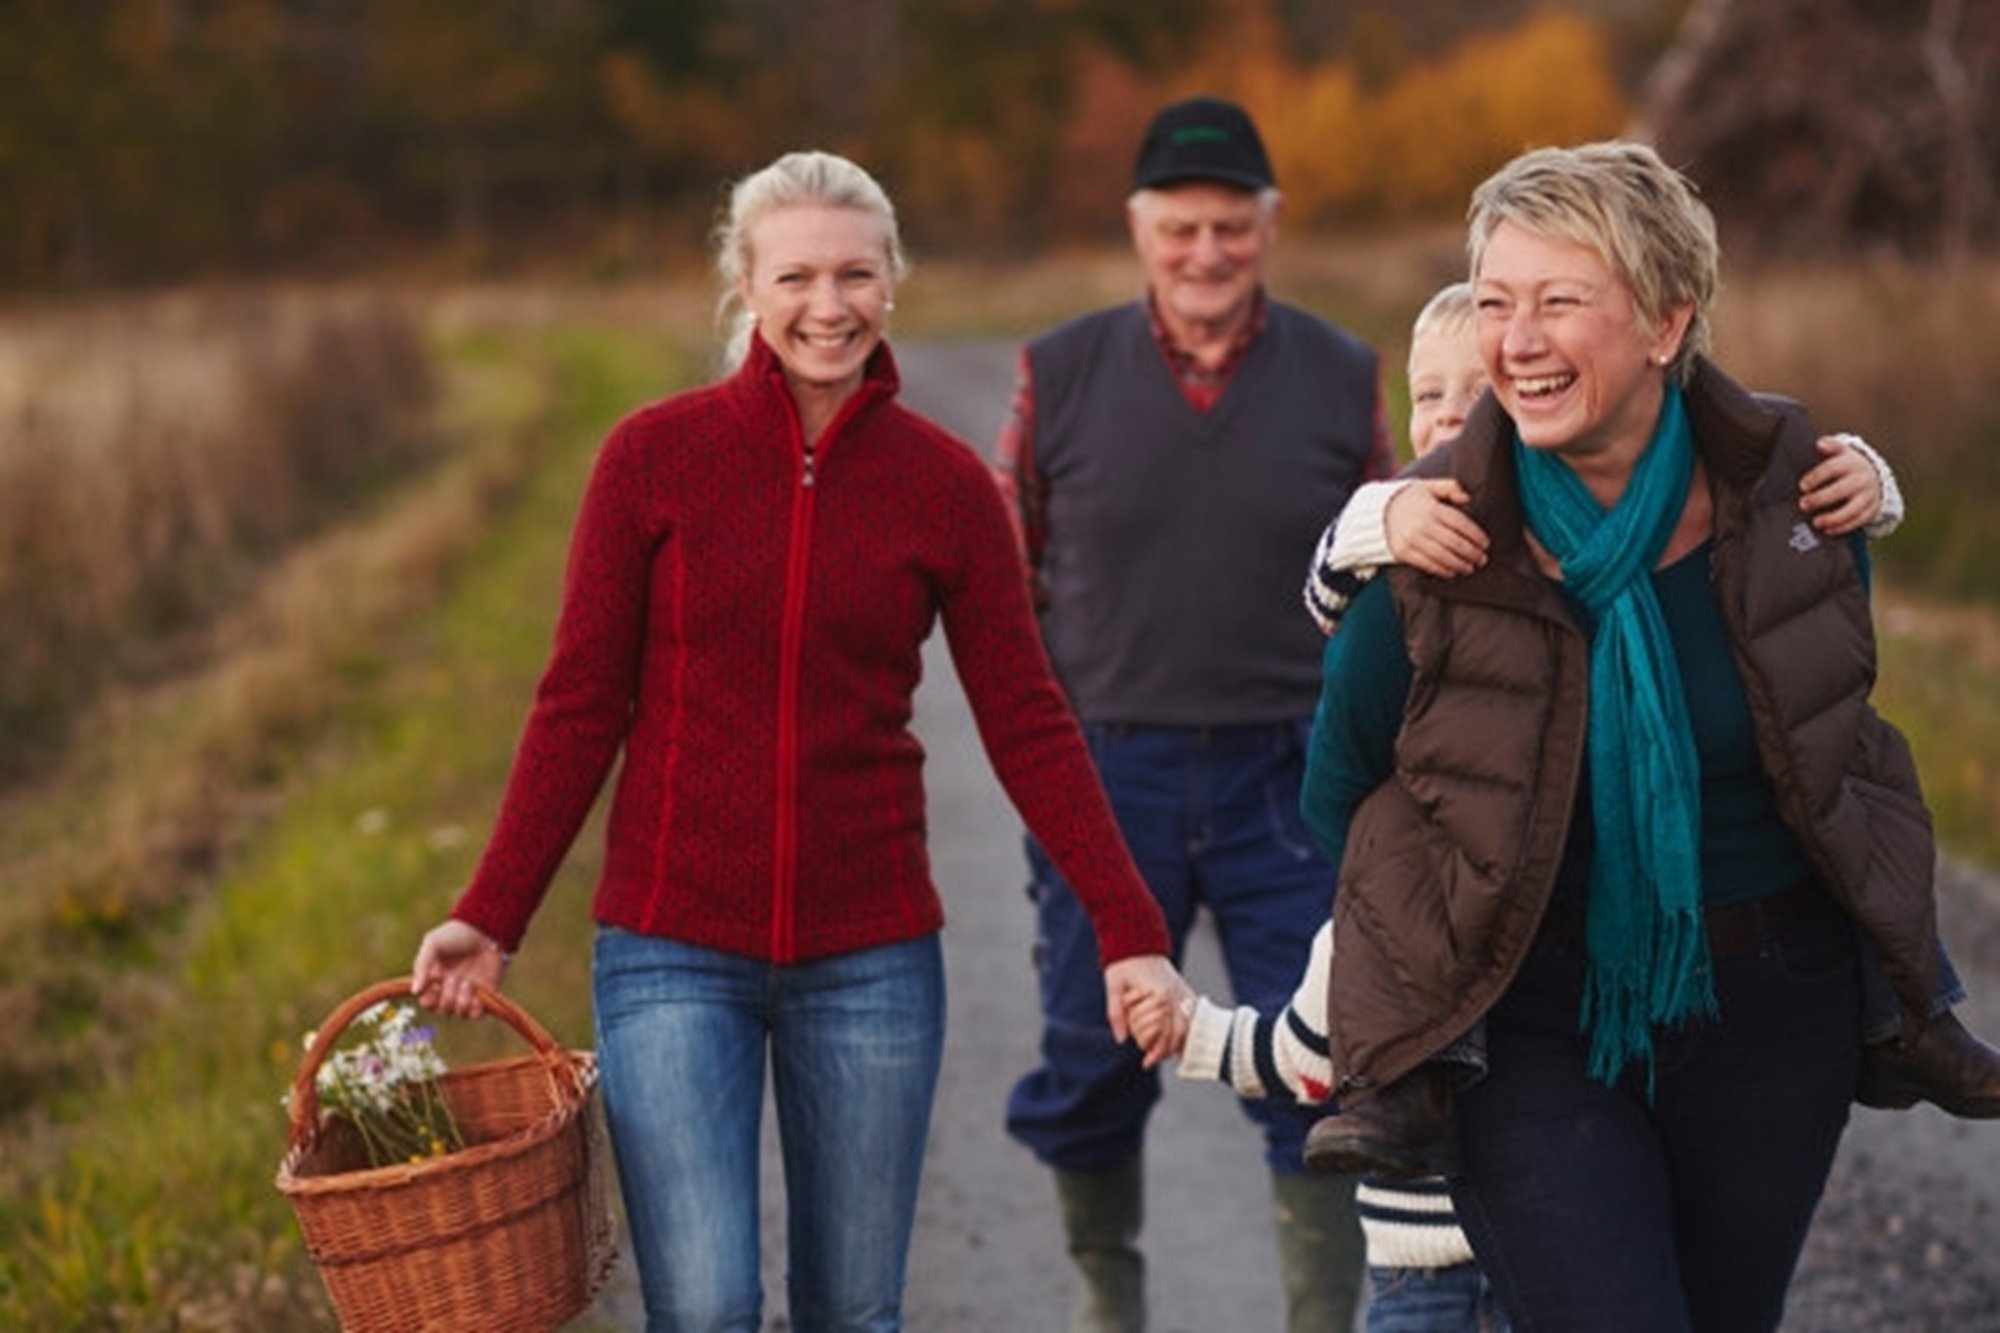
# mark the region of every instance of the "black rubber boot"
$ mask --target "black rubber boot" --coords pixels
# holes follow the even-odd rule
[[[1143,1333],[1146,1323],[1145,1260],[1137,1245],[1143,1222],[1143,1172],[1140,1158],[1103,1172],[1055,1171],[1055,1181],[1068,1248],[1081,1280],[1070,1323],[1071,1333]]]
[[[1365,1270],[1364,1242],[1354,1207],[1354,1180],[1330,1175],[1290,1175],[1273,1173],[1272,1184],[1280,1269],[1286,1298],[1286,1333],[1346,1333],[1354,1328]]]

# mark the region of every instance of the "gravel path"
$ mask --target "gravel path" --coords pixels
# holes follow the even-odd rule
[[[1784,1329],[1801,1333],[1909,1333],[1950,1330],[2000,1330],[2000,1248],[1993,1244],[2000,1215],[2000,1125],[1958,1121],[1925,1105],[1908,1112],[1880,1112],[1856,1108],[1796,1281]],[[1971,866],[1948,865],[1940,881],[1942,931],[1972,997],[1959,1013],[1969,1026],[1991,1039],[2000,1032],[2000,880]]]
[[[1037,1028],[1018,822],[989,773],[941,645],[933,643],[917,723],[931,757],[927,768],[934,867],[947,904],[946,948],[952,1017],[912,1260],[905,1319],[913,1333],[1050,1333],[1063,1328],[1071,1283],[1047,1175],[1003,1133],[1001,1117],[1007,1089],[1033,1061]],[[2000,1201],[2000,1127],[1955,1121],[1927,1107],[1904,1113],[1855,1112],[1795,1285],[1784,1333],[2000,1333],[2000,1247],[1992,1243]],[[1154,1333],[1256,1333],[1283,1328],[1268,1190],[1258,1136],[1219,1089],[1170,1083],[1149,1140],[1147,1228]],[[908,400],[982,448],[989,445],[1005,408],[1015,349],[1010,343],[899,344]],[[1971,868],[1953,866],[1943,883],[1943,931],[1973,997],[1961,1013],[1977,1032],[2000,1035],[2000,882]],[[765,1201],[767,1329],[783,1329],[782,1183],[767,1171]],[[624,1263],[594,1322],[607,1329],[643,1328],[631,1267]],[[1197,932],[1187,968],[1198,987],[1221,994],[1213,940]],[[767,1111],[767,1164],[777,1156]]]

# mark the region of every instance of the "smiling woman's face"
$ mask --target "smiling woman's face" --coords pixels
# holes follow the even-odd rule
[[[1599,456],[1635,460],[1650,441],[1664,393],[1665,367],[1688,323],[1689,309],[1677,310],[1659,330],[1642,320],[1629,288],[1593,248],[1502,221],[1486,241],[1474,283],[1480,355],[1498,397],[1528,447],[1557,450],[1576,460]]]
[[[840,397],[858,387],[866,361],[882,338],[893,287],[887,235],[883,220],[861,210],[812,204],[777,208],[754,221],[745,237],[749,260],[740,293],[762,336],[778,358],[794,391]]]

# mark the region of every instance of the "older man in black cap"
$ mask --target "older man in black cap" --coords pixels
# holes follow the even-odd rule
[[[1177,955],[1200,908],[1211,912],[1237,1002],[1278,1010],[1305,967],[1312,934],[1328,913],[1336,872],[1316,851],[1297,810],[1305,742],[1318,694],[1323,638],[1301,606],[1299,588],[1320,531],[1359,483],[1394,472],[1374,351],[1332,324],[1266,296],[1263,271],[1275,238],[1280,195],[1259,133],[1241,106],[1203,96],[1160,110],[1141,144],[1126,214],[1147,285],[1144,299],[1084,316],[1032,341],[1022,353],[1014,409],[997,448],[1001,482],[1016,504],[1048,649],[1084,727],[1126,839],[1169,920]],[[1054,1170],[1068,1245],[1083,1278],[1073,1329],[1128,1332],[1145,1327],[1141,1149],[1159,1078],[1109,1032],[1091,928],[1069,886],[1029,841],[1043,1012],[1042,1064],[1019,1082],[1009,1102],[1008,1130]],[[1363,1269],[1350,1180],[1306,1173],[1300,1151],[1311,1117],[1294,1107],[1244,1102],[1266,1134],[1290,1331],[1349,1329]]]

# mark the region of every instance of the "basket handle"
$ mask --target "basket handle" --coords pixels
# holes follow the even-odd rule
[[[379,1002],[395,999],[413,1000],[410,976],[379,981],[350,996],[332,1011],[319,1027],[295,1077],[289,1101],[292,1143],[304,1143],[318,1121],[316,1075],[348,1026],[361,1014]],[[549,1064],[552,1073],[576,1062],[573,1056],[527,1012],[495,990],[475,982],[477,997],[487,1013],[502,1018]]]

